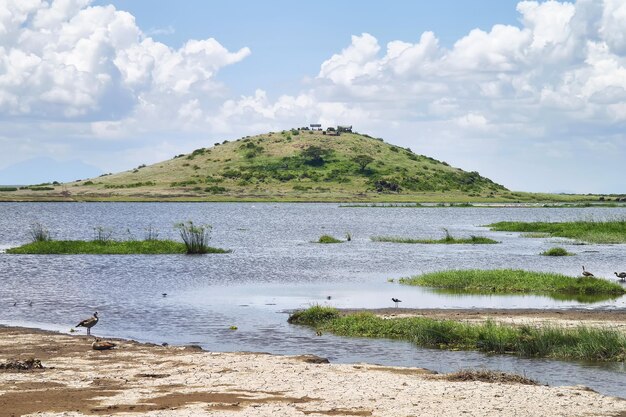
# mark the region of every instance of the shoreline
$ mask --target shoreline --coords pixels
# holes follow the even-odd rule
[[[504,414],[522,416],[575,416],[594,415],[626,417],[626,400],[602,395],[583,387],[555,387],[498,382],[494,383],[471,381],[453,382],[446,379],[446,374],[435,374],[425,369],[358,364],[330,364],[312,355],[287,356],[242,352],[226,353],[208,352],[192,346],[163,346],[119,339],[107,339],[118,344],[114,350],[98,351],[91,349],[92,337],[17,327],[0,327],[0,364],[10,359],[39,359],[45,368],[26,371],[0,370],[0,409],[8,415],[68,416],[99,415],[200,416],[207,415],[280,416],[329,415],[357,416],[421,415],[456,416],[500,416]]]

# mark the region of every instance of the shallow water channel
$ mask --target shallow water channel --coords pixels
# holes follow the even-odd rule
[[[586,385],[606,394],[625,397],[626,366],[622,363],[604,364],[516,358],[512,356],[424,349],[406,342],[338,337],[328,334],[317,336],[312,329],[287,324],[288,311],[318,304],[347,308],[371,308],[392,307],[391,296],[403,299],[402,308],[551,308],[626,309],[626,297],[590,303],[539,296],[453,295],[387,282],[387,278],[398,278],[429,271],[458,268],[515,268],[558,272],[574,276],[580,274],[582,264],[598,276],[611,277],[616,269],[626,270],[626,245],[577,245],[559,238],[526,239],[517,233],[492,232],[480,225],[506,220],[549,221],[625,218],[626,208],[346,208],[333,204],[187,203],[0,203],[0,250],[29,242],[29,225],[38,221],[50,229],[55,239],[92,239],[95,226],[112,230],[114,239],[143,238],[147,226],[158,229],[162,238],[179,239],[173,223],[188,220],[213,225],[211,245],[234,250],[229,254],[195,256],[177,255],[107,255],[39,256],[0,254],[0,323],[65,331],[97,310],[101,320],[93,330],[96,335],[172,344],[198,344],[213,351],[256,351],[286,354],[312,353],[329,358],[333,362],[360,362],[423,367],[442,372],[477,367],[509,371],[525,375],[551,385]],[[371,235],[442,238],[444,226],[454,237],[481,235],[501,241],[496,245],[420,245],[372,242]],[[352,242],[327,245],[312,243],[325,233],[341,238],[349,231]],[[544,257],[537,254],[559,244],[577,255],[566,257]]]

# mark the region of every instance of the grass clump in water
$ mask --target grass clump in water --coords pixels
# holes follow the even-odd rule
[[[561,237],[578,240],[590,243],[626,243],[626,219],[621,220],[607,221],[585,221],[563,222],[499,222],[488,225],[493,231],[504,231],[530,233],[546,233],[552,236]]]
[[[316,305],[305,310],[299,310],[290,315],[288,322],[292,324],[311,325],[317,325],[324,322],[338,318],[340,315],[337,309],[330,307]]]
[[[576,278],[554,273],[504,269],[496,270],[453,270],[436,272],[400,279],[400,283],[408,285],[424,286],[438,288],[464,290],[470,292],[495,293],[541,293],[580,294],[590,295],[595,294],[620,295],[626,293],[626,289],[618,284],[602,279],[592,277]]]
[[[48,229],[40,223],[37,222],[31,225],[29,232],[32,242],[46,242],[52,240],[51,235]]]
[[[343,243],[343,241],[334,237],[330,235],[325,234],[321,236],[320,237],[316,243],[328,244],[337,243]]]
[[[158,230],[151,226],[146,229],[145,240],[137,240],[133,238],[126,240],[113,240],[112,235],[112,230],[102,227],[95,227],[92,241],[74,240],[62,240],[54,241],[50,239],[48,231],[39,224],[33,227],[31,231],[32,242],[18,247],[7,249],[6,252],[12,254],[101,254],[105,255],[114,254],[122,255],[131,254],[173,254],[196,253],[229,253],[229,250],[207,246],[209,236],[207,226],[196,226],[191,222],[177,224],[184,242],[179,242],[171,240],[162,240],[158,238]]]
[[[571,256],[575,254],[569,252],[565,249],[561,247],[553,247],[541,253],[541,255],[548,256]]]
[[[582,327],[575,328],[518,326],[506,324],[499,324],[489,321],[482,323],[468,323],[451,320],[440,320],[422,317],[410,317],[385,319],[367,312],[342,315],[337,309],[316,306],[306,310],[294,313],[289,319],[289,323],[313,326],[317,331],[331,332],[341,336],[383,338],[406,340],[420,346],[444,349],[478,350],[483,352],[503,354],[515,354],[527,357],[545,357],[559,359],[605,361],[622,361],[626,359],[626,335],[616,330]]]
[[[489,238],[472,235],[468,238],[456,238],[451,235],[447,229],[444,229],[445,235],[442,239],[419,239],[390,236],[375,236],[371,237],[371,241],[378,242],[404,243],[413,244],[495,244],[499,242]]]

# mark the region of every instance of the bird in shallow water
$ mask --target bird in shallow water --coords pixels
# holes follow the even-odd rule
[[[621,273],[614,272],[614,273],[618,278],[620,282],[626,282],[626,272],[619,272]]]
[[[398,307],[398,303],[403,302],[400,299],[396,298],[392,298],[392,300],[395,304],[396,309]]]
[[[582,268],[583,270],[582,275],[585,277],[594,277],[594,274],[593,274],[585,269],[585,267],[583,264]]]
[[[97,338],[96,339],[92,344],[92,349],[95,350],[108,350],[113,348],[117,345],[115,343],[107,341],[102,341],[101,339]]]
[[[96,312],[95,311],[93,317],[83,320],[75,326],[78,327],[83,327],[87,328],[87,335],[90,335],[90,329],[98,323],[98,313]]]

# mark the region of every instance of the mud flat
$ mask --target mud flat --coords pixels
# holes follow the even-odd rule
[[[190,347],[168,347],[118,340],[115,350],[97,351],[91,348],[92,338],[22,328],[0,327],[0,365],[15,360],[25,361],[32,358],[40,359],[43,369],[20,370],[0,369],[0,414],[4,416],[36,415],[40,416],[131,415],[165,416],[406,416],[428,415],[447,416],[626,416],[626,400],[601,395],[583,387],[551,387],[510,382],[449,381],[446,375],[436,375],[424,369],[392,367],[363,364],[330,364],[314,356],[280,356],[258,353],[213,353]]]

